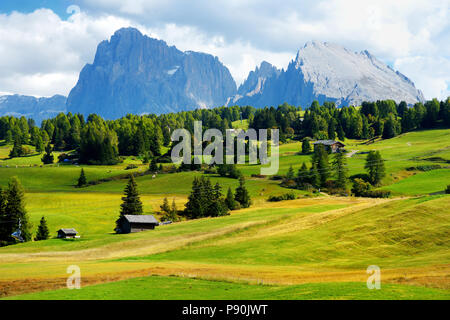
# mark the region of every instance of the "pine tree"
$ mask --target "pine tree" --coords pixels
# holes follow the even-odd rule
[[[116,222],[116,230],[119,230],[122,222],[124,218],[124,215],[139,215],[143,214],[143,206],[138,191],[136,182],[133,175],[131,174],[127,185],[124,191],[124,197],[122,197],[122,201],[119,219]]]
[[[297,174],[295,181],[296,181],[297,187],[301,187],[310,180],[308,176],[309,176],[308,170],[306,165],[303,161],[302,165],[298,171]]]
[[[222,198],[221,189],[220,185],[217,182],[215,186],[214,186],[209,207],[208,210],[209,212],[208,216],[216,217],[219,216],[223,216],[228,214],[229,209],[225,203],[224,199]]]
[[[9,242],[14,243],[15,241],[10,235],[19,228],[19,221],[21,228],[20,226],[21,235],[24,241],[29,241],[33,238],[30,230],[31,226],[29,222],[27,213],[25,208],[24,197],[24,190],[20,182],[17,177],[12,177],[9,182],[8,187],[6,191],[6,202],[5,211],[6,213],[5,218],[9,221],[13,221],[13,223],[7,225],[11,226],[8,231],[9,237]]]
[[[311,148],[310,144],[309,139],[305,138],[304,140],[303,138],[302,145],[302,152],[303,154],[307,154],[311,152]]]
[[[185,206],[185,215],[191,218],[198,218],[204,216],[205,207],[205,203],[202,180],[200,180],[204,177],[199,178],[195,177],[192,184],[192,189],[191,193],[188,198],[188,201]]]
[[[347,175],[348,170],[346,166],[346,161],[345,154],[341,152],[335,154],[333,162],[333,166],[335,171],[336,183],[337,187],[341,189],[346,189]]]
[[[230,210],[235,210],[237,205],[232,191],[231,188],[228,188],[227,197],[226,195],[225,203],[229,209]]]
[[[157,172],[158,170],[157,162],[156,157],[153,157],[150,164],[149,169],[149,171],[153,172]]]
[[[7,241],[9,238],[10,233],[7,232],[9,232],[8,223],[9,223],[6,216],[6,195],[3,191],[1,187],[0,188],[0,247],[8,244]]]
[[[379,151],[370,151],[366,159],[365,168],[367,171],[369,176],[369,180],[372,185],[378,185],[385,176],[386,175],[384,162]]]
[[[14,139],[14,144],[12,149],[9,154],[9,157],[12,158],[19,157],[23,155],[23,149],[22,145],[21,140],[17,134]]]
[[[330,175],[329,162],[328,157],[328,153],[323,145],[319,144],[315,149],[312,157],[312,161],[315,165],[318,173],[319,175],[320,182],[320,186],[325,186],[326,182]]]
[[[49,231],[45,217],[43,216],[40,221],[40,223],[38,227],[35,239],[34,239],[35,241],[46,240],[49,238]]]
[[[45,164],[52,164],[54,161],[54,157],[52,153],[53,149],[49,142],[45,148],[45,153],[41,160]]]
[[[251,203],[251,199],[248,191],[245,186],[245,179],[242,175],[239,179],[239,186],[236,188],[235,193],[235,200],[240,204],[242,208],[246,208],[250,207]]]
[[[292,165],[290,166],[285,178],[286,178],[287,181],[292,180],[294,180],[295,175]]]
[[[312,165],[310,169],[310,179],[311,185],[315,187],[315,188],[319,188],[320,186],[320,177],[318,169],[317,171],[317,167],[316,163],[312,162]]]
[[[162,212],[167,214],[170,213],[171,209],[169,205],[168,199],[165,197],[163,201],[163,203],[160,207]]]
[[[77,184],[78,187],[81,187],[86,185],[87,183],[87,181],[84,170],[82,167],[80,174]]]

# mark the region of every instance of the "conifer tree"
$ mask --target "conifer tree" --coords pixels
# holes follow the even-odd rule
[[[251,203],[251,199],[248,191],[245,186],[245,179],[242,175],[239,179],[239,185],[236,189],[235,192],[235,200],[240,203],[240,204],[242,208],[246,208],[250,207]]]
[[[87,183],[87,181],[84,170],[82,167],[80,174],[77,184],[78,187],[81,187],[86,185]]]
[[[29,222],[27,213],[25,208],[24,195],[24,190],[20,182],[17,177],[12,177],[9,182],[6,192],[5,220],[9,221],[13,221],[13,223],[8,224],[7,233],[8,238],[7,241],[13,244],[15,241],[10,235],[19,228],[19,222],[20,224],[20,229],[22,238],[26,241],[30,241],[32,238],[31,230],[31,226]]]
[[[293,180],[295,176],[295,175],[292,165],[289,168],[289,169],[286,175],[286,180]]]
[[[311,148],[310,144],[309,139],[305,138],[304,140],[303,138],[302,145],[302,152],[303,154],[307,154],[310,153],[311,149]]]
[[[298,188],[299,187],[300,187],[309,181],[309,175],[307,167],[304,161],[302,164],[302,165],[298,171],[295,180]]]
[[[236,208],[236,202],[234,198],[233,192],[232,192],[231,188],[228,188],[227,197],[226,195],[225,203],[229,209],[230,210],[235,210]]]
[[[378,185],[385,176],[386,175],[384,162],[379,151],[370,151],[366,159],[365,167],[364,167],[367,171],[369,176],[369,180],[372,185]]]
[[[160,207],[162,212],[167,213],[165,214],[170,213],[171,209],[169,205],[169,203],[167,197],[165,197],[163,201],[163,203]]]
[[[133,175],[131,174],[126,187],[124,191],[124,197],[122,197],[122,202],[121,206],[120,215],[116,222],[116,231],[119,231],[125,215],[139,215],[143,214],[143,206],[139,194],[136,182]]]
[[[52,164],[54,161],[54,157],[52,153],[53,149],[49,142],[45,148],[45,153],[41,160],[45,164]]]
[[[157,162],[156,157],[153,157],[150,164],[149,169],[149,171],[153,172],[157,172],[158,170]]]
[[[347,176],[348,168],[347,170],[345,154],[342,152],[340,152],[335,154],[333,161],[333,165],[335,172],[336,183],[337,187],[341,189],[345,189],[346,188]]]
[[[38,227],[35,239],[35,241],[46,240],[49,238],[49,231],[45,217],[43,216],[40,221],[40,223]]]

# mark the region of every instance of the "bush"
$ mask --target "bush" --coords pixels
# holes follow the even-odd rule
[[[134,164],[129,164],[125,169],[125,170],[129,170],[138,168],[138,166]]]
[[[372,190],[372,187],[370,183],[357,178],[357,179],[354,180],[353,184],[352,193],[356,196],[362,197],[379,198],[386,198],[390,197],[391,192],[387,190]]]
[[[450,194],[450,185],[447,185],[447,189],[445,191],[446,194]]]
[[[285,193],[285,194],[277,196],[271,195],[268,199],[269,202],[276,202],[286,200],[294,200],[296,199],[296,195],[293,193]]]

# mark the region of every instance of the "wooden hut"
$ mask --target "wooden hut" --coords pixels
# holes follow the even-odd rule
[[[57,231],[57,237],[60,238],[66,238],[64,239],[72,238],[76,238],[78,233],[75,229],[71,228],[63,228]]]
[[[345,146],[344,144],[338,141],[332,140],[319,140],[313,143],[315,148],[319,145],[323,145],[325,148],[329,153],[333,153],[340,152]]]
[[[160,224],[153,215],[124,215],[124,217],[120,220],[118,228],[118,233],[131,233],[144,231],[148,230],[152,230]]]

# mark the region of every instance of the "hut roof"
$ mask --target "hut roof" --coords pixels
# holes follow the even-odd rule
[[[159,222],[157,221],[153,215],[124,215],[125,219],[130,223],[142,223],[155,224],[159,224]]]
[[[60,232],[60,231],[65,234],[68,235],[75,235],[79,233],[73,228],[63,228],[57,231]]]
[[[338,141],[332,140],[319,140],[313,143],[314,144],[320,144],[330,146],[336,144],[338,144],[342,146],[346,146],[344,144]]]

